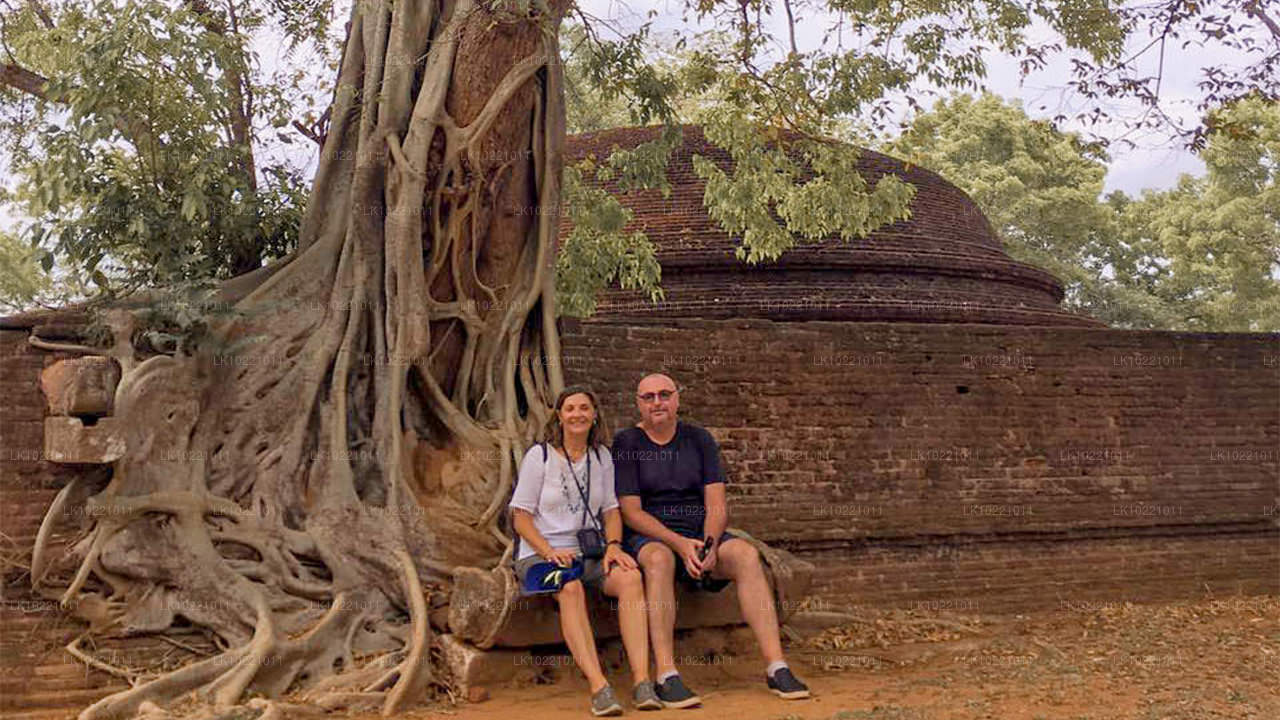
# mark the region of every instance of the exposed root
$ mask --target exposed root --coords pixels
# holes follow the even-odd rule
[[[417,571],[411,558],[402,551],[397,551],[396,556],[404,570],[406,586],[406,596],[411,602],[412,642],[408,656],[402,664],[398,681],[388,694],[382,710],[383,716],[390,716],[401,710],[405,705],[418,699],[432,676],[428,664],[431,637],[426,600]]]
[[[70,607],[76,596],[88,580],[89,574],[97,560],[107,534],[100,526],[93,533],[88,554],[82,562],[76,574],[71,583],[64,592],[59,601],[60,605],[64,608]]]
[[[43,519],[34,542],[31,559],[30,574],[32,587],[38,586],[44,577],[47,570],[47,546],[55,526],[61,519],[67,506],[67,500],[81,481],[81,476],[76,476],[58,492]]]
[[[12,571],[17,571],[30,573],[31,564],[24,548],[20,547],[16,541],[5,533],[0,532],[0,577],[7,578]]]
[[[346,692],[333,692],[316,698],[315,704],[328,711],[346,710],[353,711],[369,711],[381,705],[385,697],[384,693],[348,691]]]
[[[232,650],[224,654],[189,665],[159,678],[152,682],[102,699],[80,713],[77,720],[104,720],[129,717],[135,714],[143,702],[166,704],[213,681],[224,669],[228,662],[238,662],[243,656],[243,650]]]
[[[217,706],[225,706],[235,704],[247,688],[260,669],[266,665],[269,657],[277,648],[280,642],[270,612],[262,596],[255,596],[255,605],[258,612],[258,622],[253,638],[240,660],[229,670],[209,684],[208,690]],[[340,605],[340,601],[335,603],[335,608]]]
[[[98,659],[81,650],[79,646],[86,636],[82,634],[66,645],[64,649],[75,658],[88,666],[125,680],[132,686],[136,686],[142,671],[117,666]]]
[[[212,654],[204,650],[195,647],[171,637],[161,635],[159,638],[169,644],[198,656],[207,656]]]
[[[51,342],[43,340],[32,335],[28,339],[29,344],[35,348],[51,352],[58,352],[91,355],[99,355],[103,352],[101,348],[76,344]]]

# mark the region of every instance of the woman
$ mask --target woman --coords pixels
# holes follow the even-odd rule
[[[546,443],[532,447],[523,457],[512,501],[513,525],[520,538],[514,569],[522,587],[531,568],[544,561],[571,568],[576,559],[584,564],[581,578],[567,582],[556,592],[562,633],[576,663],[590,684],[592,713],[597,716],[622,714],[622,707],[602,671],[588,617],[584,585],[618,599],[619,623],[632,674],[634,703],[637,709],[648,710],[662,708],[648,674],[648,641],[642,577],[635,560],[621,549],[622,521],[615,493],[611,453],[605,446],[607,436],[593,391],[575,386],[560,393],[546,431]],[[582,559],[577,531],[596,526],[602,511],[604,539],[607,543],[603,559]]]

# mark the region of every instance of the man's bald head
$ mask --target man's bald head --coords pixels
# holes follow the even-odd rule
[[[672,378],[662,373],[652,373],[642,378],[638,384],[636,393],[637,407],[642,419],[642,424],[652,430],[668,429],[674,426],[679,406],[679,396],[678,387]]]
[[[637,392],[643,392],[647,389],[658,390],[664,389],[675,390],[677,386],[674,380],[670,377],[661,373],[652,373],[643,377],[637,385]]]

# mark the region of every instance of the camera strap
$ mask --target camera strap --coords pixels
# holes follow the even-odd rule
[[[590,519],[593,527],[597,530],[603,532],[599,519],[590,510],[589,500],[590,492],[590,483],[591,479],[590,472],[591,465],[590,461],[591,450],[586,450],[586,471],[585,476],[586,488],[585,493],[573,467],[573,463],[569,456],[567,449],[564,450],[566,463],[569,467],[570,474],[581,498],[584,504],[583,511],[585,517]]]

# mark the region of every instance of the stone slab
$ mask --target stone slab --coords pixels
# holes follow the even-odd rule
[[[50,462],[69,464],[109,464],[122,457],[126,449],[126,444],[123,427],[116,418],[106,417],[98,419],[93,425],[86,425],[78,417],[53,416],[45,418],[44,433],[45,458]]]
[[[524,678],[531,679],[539,670],[528,650],[481,650],[452,634],[442,634],[438,639],[447,666],[450,670],[455,689],[470,698],[472,689],[491,688]]]
[[[536,596],[517,600],[512,609],[510,618],[494,638],[494,647],[526,647],[564,643],[560,628],[557,603],[552,596]],[[690,593],[678,588],[676,595],[677,608],[676,629],[681,630],[708,627],[730,626],[745,623],[738,608],[735,588],[731,585],[719,593]],[[588,599],[588,610],[595,637],[599,640],[620,636],[615,601],[598,596]]]

